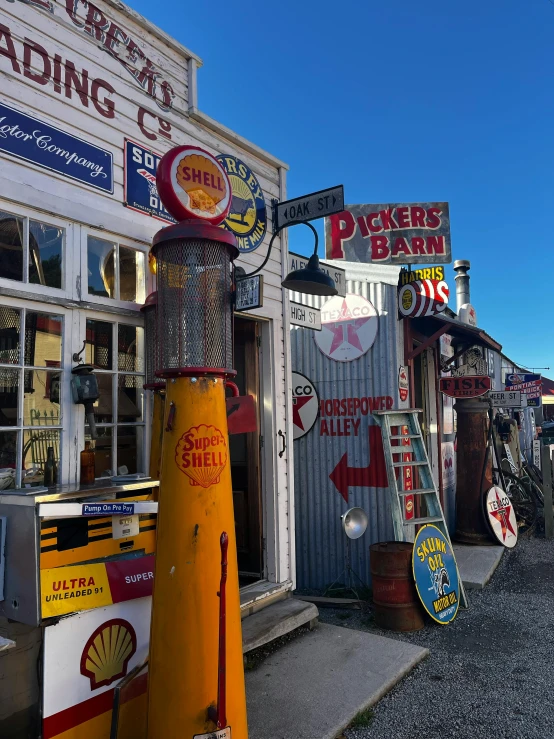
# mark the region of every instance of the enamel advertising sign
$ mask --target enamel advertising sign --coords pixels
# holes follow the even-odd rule
[[[436,263],[443,264],[452,262],[451,251],[449,207],[447,202],[433,203],[391,204],[369,204],[349,205],[340,213],[329,216],[325,220],[326,255],[328,259],[341,259],[354,262],[388,264],[417,264]]]
[[[518,527],[515,512],[508,495],[499,486],[493,486],[488,492],[486,498],[486,510],[490,526],[495,537],[502,545],[508,548],[513,548],[517,544],[518,534]]]
[[[161,202],[156,185],[156,174],[158,165],[161,159],[161,155],[129,139],[125,139],[124,150],[124,203],[128,208],[170,223],[175,223],[174,219]]]
[[[542,404],[542,382],[541,375],[528,373],[507,374],[506,381],[506,390],[515,391],[520,391],[527,401],[527,405],[533,407],[540,407]]]
[[[378,314],[373,304],[362,296],[347,294],[345,298],[336,295],[321,306],[321,316],[322,328],[321,332],[315,335],[315,340],[320,350],[332,360],[345,362],[352,361],[364,355],[375,342],[378,329]]]
[[[464,377],[444,377],[439,379],[439,388],[442,393],[454,398],[469,398],[478,397],[487,393],[491,388],[491,378],[487,376],[468,376]]]
[[[319,398],[315,386],[307,377],[300,373],[292,371],[292,396],[293,428],[293,439],[296,440],[306,435],[313,427],[316,422],[319,412]]]
[[[413,573],[417,591],[423,606],[432,619],[441,624],[446,624],[450,622],[456,617],[459,605],[460,586],[457,566],[451,545],[442,532],[434,525],[425,525],[417,533],[413,548]]]
[[[413,281],[400,287],[398,291],[398,303],[399,317],[402,318],[428,316],[434,315],[444,311],[447,306],[449,297],[449,289],[447,283],[443,281],[427,279]]]

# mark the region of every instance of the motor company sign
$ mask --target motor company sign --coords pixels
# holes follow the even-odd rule
[[[414,264],[421,263],[451,263],[450,221],[448,202],[434,203],[396,204],[366,204],[346,206],[343,212],[326,217],[326,255],[328,259],[342,259],[355,262],[372,263]]]
[[[486,394],[491,388],[491,381],[490,377],[484,376],[467,376],[462,378],[454,377],[446,377],[440,378],[439,385],[440,391],[446,395],[455,398],[471,398],[480,396]]]

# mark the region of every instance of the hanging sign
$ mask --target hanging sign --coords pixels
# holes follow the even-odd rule
[[[254,251],[262,244],[267,228],[267,217],[265,199],[260,185],[255,175],[247,165],[235,156],[224,154],[215,157],[227,173],[232,190],[231,202],[228,215],[221,225],[235,235],[240,252],[245,253]]]
[[[517,544],[518,532],[517,522],[515,512],[508,495],[499,486],[493,486],[488,492],[486,496],[486,509],[489,523],[493,533],[496,538],[501,544],[508,548],[512,548]]]
[[[232,435],[257,431],[258,427],[258,416],[254,397],[250,395],[242,396],[226,397],[226,410],[228,426],[228,434]]]
[[[378,327],[378,312],[370,301],[359,295],[349,294],[344,298],[336,295],[321,306],[322,332],[316,336],[315,340],[320,350],[332,360],[345,362],[354,360],[364,355],[374,343],[377,335]]]
[[[437,266],[435,267],[429,267],[412,270],[408,270],[407,268],[402,268],[399,275],[398,286],[399,288],[414,281],[419,281],[427,279],[438,281],[445,281],[445,268],[442,266]]]
[[[36,118],[20,112],[4,104],[0,104],[0,150],[6,153],[61,175],[65,178],[71,179],[108,193],[113,193],[113,158],[111,153],[71,134],[65,132]]]
[[[481,396],[487,393],[491,388],[491,379],[486,376],[468,376],[463,378],[451,377],[444,377],[439,379],[439,388],[442,393],[454,398],[469,398]]]
[[[507,375],[506,380],[506,390],[515,391],[520,391],[526,397],[528,406],[535,407],[540,407],[542,404],[542,379],[540,374],[524,373],[515,373]]]
[[[520,408],[526,402],[520,391],[491,391],[489,394],[489,398],[492,402],[492,407],[509,408]]]
[[[290,320],[290,324],[317,331],[321,331],[322,327],[321,318],[321,313],[319,309],[304,305],[293,301],[289,301]]]
[[[156,177],[157,189],[164,205],[176,220],[197,219],[216,225],[220,223],[226,218],[230,208],[232,195],[231,186],[226,172],[221,163],[205,150],[194,146],[178,146],[168,151],[159,162]]]
[[[459,367],[455,368],[452,368],[452,376],[457,377],[481,375],[489,376],[489,365],[487,360],[483,356],[483,348],[475,346],[467,350],[462,356],[462,361]]]
[[[428,279],[413,281],[399,288],[398,293],[398,309],[400,318],[428,316],[434,315],[444,311],[447,306],[449,297],[449,289],[447,283],[443,281]]]
[[[434,203],[396,204],[371,204],[349,205],[341,212],[326,218],[325,229],[327,259],[342,259],[356,262],[386,264],[451,263],[450,223],[448,202]]]
[[[414,542],[412,562],[414,579],[419,597],[427,613],[437,622],[443,624],[451,622],[456,616],[459,605],[459,594],[460,590],[458,569],[451,545],[442,532],[435,525],[425,525],[418,531]]]
[[[125,139],[124,146],[124,205],[128,208],[167,222],[174,223],[174,219],[161,202],[156,185],[156,176],[157,168],[162,156],[147,148],[129,139]]]
[[[319,399],[317,391],[311,380],[302,374],[297,372],[292,372],[292,402],[293,424],[293,439],[296,440],[306,435],[313,427],[316,422],[319,412]]]
[[[319,265],[320,269],[328,275],[334,280],[338,295],[344,297],[346,296],[346,274],[345,270],[320,262]],[[289,252],[289,256],[288,271],[290,272],[294,270],[303,269],[308,265],[309,257],[302,256],[291,252]]]
[[[312,193],[287,201],[276,203],[274,207],[274,216],[275,228],[282,228],[287,225],[314,220],[332,214],[341,212],[344,207],[344,196],[343,185]]]
[[[398,380],[400,401],[405,402],[408,397],[409,386],[408,379],[408,369],[404,366],[399,366],[399,376]]]
[[[259,274],[257,275],[236,279],[235,288],[236,292],[235,297],[235,311],[239,312],[244,311],[253,310],[263,305],[263,276]]]

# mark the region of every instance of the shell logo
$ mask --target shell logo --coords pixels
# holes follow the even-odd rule
[[[219,482],[221,473],[225,467],[228,458],[227,449],[227,443],[225,437],[220,430],[213,426],[202,425],[188,429],[180,438],[175,448],[175,461],[180,470],[190,478],[191,484],[207,488]]]
[[[81,656],[80,671],[82,675],[90,679],[91,691],[110,684],[126,675],[129,661],[136,652],[137,642],[135,630],[129,622],[123,619],[112,619],[99,626],[88,639]]]
[[[413,510],[413,500],[410,499],[406,501],[406,511],[409,515]]]

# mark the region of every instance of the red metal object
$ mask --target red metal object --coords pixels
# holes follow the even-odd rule
[[[220,538],[221,554],[221,572],[220,589],[218,594],[220,599],[219,610],[219,646],[218,669],[218,686],[217,713],[216,724],[218,729],[222,729],[226,727],[227,723],[226,716],[226,593],[227,571],[228,562],[227,558],[228,548],[228,534],[223,531]]]
[[[472,398],[482,396],[491,389],[491,378],[486,376],[476,376],[468,375],[463,377],[448,377],[440,378],[439,384],[439,388],[442,393],[454,398]]]
[[[382,628],[397,631],[414,631],[422,629],[424,625],[422,608],[416,590],[412,574],[412,553],[413,545],[408,542],[383,542],[370,545],[370,566],[372,577],[374,616],[376,624]]]
[[[242,433],[254,432],[258,430],[258,420],[255,402],[253,396],[237,396],[226,398],[226,406],[229,435],[234,435]]]
[[[232,392],[232,397],[238,397],[240,396],[240,392],[238,387],[235,382],[227,381],[225,383],[225,389],[230,388]]]
[[[191,220],[187,220],[171,225],[159,230],[154,236],[152,250],[153,255],[157,257],[159,246],[165,242],[177,239],[203,239],[217,241],[227,244],[232,260],[239,256],[239,250],[236,244],[236,237],[232,233],[211,224]]]
[[[221,377],[227,377],[236,376],[236,370],[217,368],[203,366],[201,367],[184,367],[164,370],[156,373],[159,377],[167,378],[186,377],[214,376]]]
[[[169,432],[173,430],[173,423],[175,415],[176,409],[175,403],[171,402],[170,405],[168,415],[166,428],[166,432]]]

